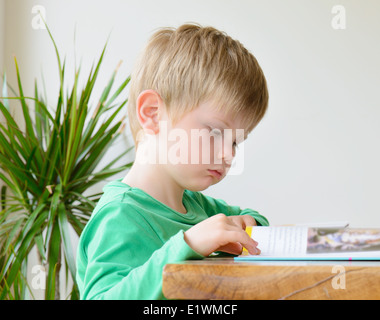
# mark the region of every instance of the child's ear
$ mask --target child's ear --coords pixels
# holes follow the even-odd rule
[[[157,134],[159,130],[159,115],[162,110],[163,106],[163,102],[160,96],[156,91],[152,90],[145,90],[140,93],[137,99],[136,108],[137,116],[141,126],[146,132],[151,133]]]

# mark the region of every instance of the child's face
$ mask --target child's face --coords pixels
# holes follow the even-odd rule
[[[210,102],[200,103],[199,107],[186,114],[172,127],[166,113],[161,117],[159,134],[160,152],[166,152],[166,166],[164,167],[174,180],[185,189],[196,191],[204,190],[210,186],[219,182],[225,177],[230,167],[236,151],[236,145],[244,140],[247,134],[243,128],[241,119],[227,116],[222,112],[216,111]]]

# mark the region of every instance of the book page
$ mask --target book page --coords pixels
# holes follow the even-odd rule
[[[380,251],[380,229],[370,229],[352,228],[333,230],[335,229],[313,228],[309,228],[308,233],[308,238],[307,253],[311,254],[326,253],[363,252],[376,251]]]
[[[306,254],[307,247],[308,227],[291,227],[287,226],[269,227],[261,227],[253,227],[251,232],[251,236],[254,240],[258,242],[258,247],[261,251],[261,255],[300,255]]]
[[[281,260],[290,259],[332,260],[335,259],[344,260],[342,259],[351,260],[357,258],[357,260],[380,260],[380,229],[354,229],[346,228],[342,229],[326,228],[312,228],[296,226],[283,226],[265,227],[261,226],[259,227],[247,227],[247,231],[254,240],[258,242],[258,247],[261,251],[260,255],[249,256],[248,251],[245,250],[240,257],[254,260],[277,259]]]
[[[307,255],[310,257],[323,257],[327,258],[332,257],[338,258],[347,257],[351,260],[357,258],[356,260],[364,259],[367,260],[380,260],[380,229],[362,228],[329,229],[324,228],[309,228],[308,233]]]

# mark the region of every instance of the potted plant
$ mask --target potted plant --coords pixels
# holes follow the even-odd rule
[[[62,264],[66,264],[66,270],[70,273],[74,283],[70,296],[74,300],[79,298],[75,280],[74,248],[71,243],[70,228],[79,236],[86,224],[101,194],[87,194],[90,187],[130,167],[133,163],[128,163],[114,167],[132,148],[127,148],[100,169],[99,164],[105,153],[120,135],[125,125],[125,118],[119,115],[124,110],[127,99],[117,102],[118,98],[125,93],[129,78],[125,79],[119,87],[111,94],[117,68],[104,89],[97,104],[90,106],[90,100],[107,45],[105,45],[99,59],[91,70],[83,89],[79,90],[79,69],[75,73],[74,83],[68,94],[64,94],[65,63],[62,64],[56,44],[48,28],[47,29],[56,52],[58,63],[60,83],[56,106],[54,110],[50,110],[46,102],[41,96],[36,81],[34,97],[26,97],[23,92],[19,69],[15,58],[18,87],[18,93],[14,92],[14,97],[8,97],[5,75],[2,96],[0,100],[0,111],[4,119],[0,124],[0,177],[4,186],[1,191],[0,226],[0,299],[23,299],[30,286],[25,278],[29,252],[37,247],[41,262],[46,271],[45,299],[59,299],[59,272]],[[18,124],[11,115],[9,103],[10,99],[17,99],[23,114],[24,127]]]

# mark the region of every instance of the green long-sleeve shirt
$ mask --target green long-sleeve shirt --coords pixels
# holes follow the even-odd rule
[[[184,239],[183,233],[191,227],[209,217],[218,213],[229,215],[249,214],[255,218],[258,225],[268,225],[267,219],[251,209],[242,210],[237,206],[229,206],[224,201],[204,195],[200,192],[184,191],[183,204],[187,210],[186,214],[177,212],[140,189],[129,186],[118,180],[105,185],[104,192],[95,209],[80,238],[77,254],[77,280],[81,299],[165,299],[162,293],[162,271],[165,264],[192,259],[200,259],[205,258],[190,248]]]

